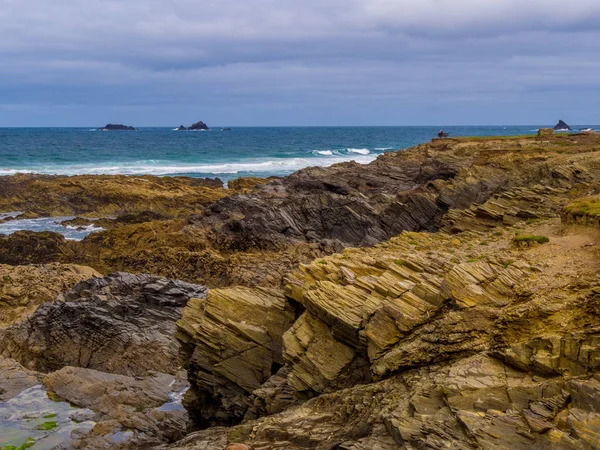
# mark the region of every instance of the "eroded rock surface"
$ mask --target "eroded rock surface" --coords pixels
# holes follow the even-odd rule
[[[73,265],[65,265],[53,263],[46,265],[18,266],[0,265],[0,327],[4,327],[25,318],[35,310],[40,304],[53,301],[58,294],[70,289],[79,282],[94,277],[101,277],[98,272],[88,267]]]
[[[230,424],[240,421],[254,402],[253,392],[275,375],[283,367],[282,336],[295,320],[295,313],[292,307],[281,294],[265,289],[239,288],[211,290],[206,298],[194,298],[188,304],[178,325],[178,338],[183,344],[183,351],[191,385],[185,400],[186,407],[194,413],[194,419],[198,426],[213,424]]]
[[[47,372],[69,366],[89,368],[117,374],[130,375],[145,375],[149,370],[174,374],[178,369],[178,345],[174,337],[175,323],[180,317],[182,309],[191,298],[205,297],[206,289],[202,286],[146,275],[116,273],[102,278],[95,278],[82,282],[61,296],[57,302],[42,305],[27,320],[6,329],[0,346],[2,353],[15,359],[27,367]]]

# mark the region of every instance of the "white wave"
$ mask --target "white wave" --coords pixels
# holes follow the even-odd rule
[[[336,163],[353,160],[362,164],[366,164],[374,160],[376,156],[372,155],[367,152],[355,151],[354,154],[338,155],[322,155],[322,157],[295,158],[215,164],[176,164],[166,161],[157,161],[149,160],[130,163],[103,165],[79,165],[49,166],[20,169],[0,169],[0,175],[12,175],[18,173],[26,173],[68,175],[90,174],[95,175],[135,175],[148,174],[152,175],[201,174],[234,174],[242,172],[276,172],[280,173],[285,172],[289,173],[310,166],[316,166],[325,167]]]
[[[333,152],[330,150],[316,150],[312,152],[312,153],[316,155],[331,156],[333,155]]]
[[[347,151],[350,153],[354,153],[364,155],[368,155],[370,154],[370,150],[365,148],[361,149],[352,148],[348,148]]]
[[[394,148],[390,147],[378,147],[380,148],[376,148],[373,150],[380,151],[391,150]]]

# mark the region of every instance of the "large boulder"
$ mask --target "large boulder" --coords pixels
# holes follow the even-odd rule
[[[94,414],[92,418],[96,423],[93,429],[86,433],[77,432],[72,434],[72,447],[83,449],[92,448],[121,449],[144,448],[174,441],[183,437],[186,429],[187,414],[181,405],[177,400],[181,391],[185,390],[185,383],[180,377],[159,373],[152,373],[144,377],[132,377],[105,373],[94,370],[72,367],[66,367],[46,376],[43,381],[46,388],[55,395],[77,406],[91,410]]]
[[[203,298],[206,294],[206,287],[154,276],[116,273],[103,278],[95,278],[82,282],[60,297],[58,302],[43,304],[27,321],[7,328],[0,344],[2,354],[12,357],[27,367],[48,372],[67,366],[83,367],[129,376],[146,375],[150,370],[173,374],[179,369],[178,346],[174,336],[176,321],[180,318],[182,309],[191,298]]]

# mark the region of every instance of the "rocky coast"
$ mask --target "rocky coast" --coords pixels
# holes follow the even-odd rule
[[[68,215],[104,221],[104,229],[76,242],[55,233],[20,232],[0,238],[0,404],[12,411],[3,434],[16,436],[2,445],[20,445],[28,416],[17,410],[23,392],[77,408],[58,419],[45,435],[31,431],[41,449],[56,431],[69,431],[63,447],[86,449],[355,449],[600,449],[600,138],[591,133],[493,138],[439,138],[404,151],[385,153],[369,164],[343,163],[325,168],[307,168],[286,177],[268,180],[240,179],[225,189],[220,181],[177,178],[85,176],[78,177],[0,176],[0,211],[36,215]]]

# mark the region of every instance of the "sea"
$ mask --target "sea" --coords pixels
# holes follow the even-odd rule
[[[366,127],[233,127],[229,130],[214,126],[208,131],[178,131],[171,127],[146,127],[133,131],[100,131],[95,127],[73,128],[0,128],[0,175],[28,173],[70,175],[85,174],[149,174],[159,176],[180,176],[218,178],[225,182],[243,176],[283,176],[308,166],[327,166],[340,162],[352,160],[362,164],[368,163],[384,152],[401,150],[428,141],[437,135],[441,127],[423,126]],[[0,224],[0,234],[9,234],[19,229],[60,231],[70,239],[80,239],[96,228],[82,230],[60,226],[58,218],[31,220],[14,220]],[[450,137],[467,136],[499,136],[536,134],[539,125],[523,126],[450,126],[442,128]],[[572,129],[600,127],[579,124]]]

